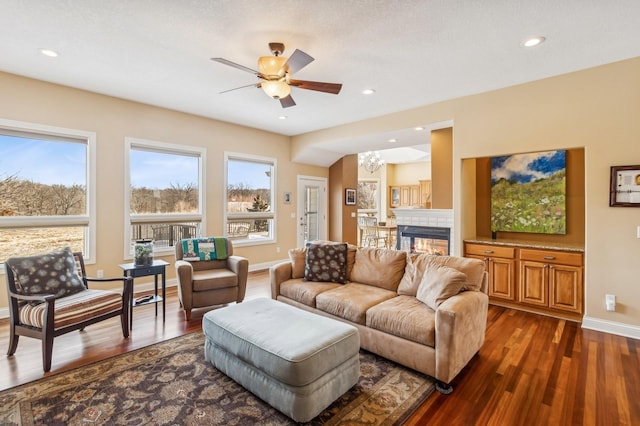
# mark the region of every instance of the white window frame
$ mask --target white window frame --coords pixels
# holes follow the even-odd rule
[[[86,211],[84,215],[53,216],[34,216],[0,217],[0,229],[51,227],[85,227],[83,257],[86,264],[94,264],[96,260],[96,192],[95,188],[96,166],[96,133],[92,132],[33,123],[3,119],[0,118],[0,128],[8,133],[15,132],[16,136],[30,136],[42,138],[42,136],[51,137],[51,140],[69,141],[86,144]],[[0,273],[4,273],[4,263],[1,264]]]
[[[182,222],[200,222],[200,235],[206,235],[206,204],[204,199],[206,192],[206,148],[175,144],[130,137],[125,137],[124,150],[125,167],[124,194],[125,201],[124,210],[125,219],[124,242],[124,259],[133,259],[133,254],[131,240],[131,224],[136,223],[159,223]],[[131,173],[130,154],[132,148],[146,150],[161,153],[185,155],[198,158],[198,207],[199,213],[183,214],[131,214],[130,203]],[[169,255],[174,253],[174,247],[160,248],[154,247],[154,254],[161,255]]]
[[[276,188],[277,162],[276,158],[224,151],[224,182],[223,197],[224,203],[222,203],[223,213],[223,234],[227,236],[227,224],[230,219],[246,219],[250,220],[259,219],[265,219],[272,220],[272,225],[269,238],[253,239],[248,238],[244,239],[233,239],[234,246],[249,246],[267,244],[272,244],[277,242],[277,190]],[[228,184],[228,164],[229,160],[263,163],[272,166],[272,172],[270,177],[271,193],[270,205],[271,211],[267,212],[259,212],[227,213],[227,204],[228,196],[227,192]]]

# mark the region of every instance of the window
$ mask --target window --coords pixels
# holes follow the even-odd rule
[[[275,159],[230,153],[225,153],[226,180],[225,185],[225,197],[227,201],[225,211],[225,235],[234,240],[234,245],[242,245],[257,244],[275,241],[275,207],[273,202],[275,198],[275,173],[276,163]]]
[[[154,253],[168,254],[173,252],[173,246],[183,238],[193,238],[201,236],[204,231],[204,209],[203,196],[205,189],[204,169],[206,149],[130,138],[126,138],[125,143],[127,176],[125,184],[128,189],[125,193],[125,207],[127,214],[125,234],[125,257],[130,258],[133,254],[133,248],[136,240],[145,239],[152,239],[154,243]]]
[[[359,214],[365,214],[380,217],[380,213],[379,209],[380,203],[379,180],[375,179],[370,180],[359,180],[357,190],[357,208]]]
[[[83,252],[87,262],[95,262],[95,202],[93,185],[95,173],[95,133],[0,119],[0,248],[0,263],[10,257],[34,255],[69,246],[72,250]]]

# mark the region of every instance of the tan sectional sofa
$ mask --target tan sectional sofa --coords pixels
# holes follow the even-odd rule
[[[289,251],[290,260],[270,267],[271,298],[303,309],[351,324],[358,328],[362,348],[435,378],[441,393],[451,392],[450,382],[479,350],[484,341],[488,306],[487,279],[483,261],[453,256],[434,256],[387,249],[363,248],[339,243],[320,242]]]

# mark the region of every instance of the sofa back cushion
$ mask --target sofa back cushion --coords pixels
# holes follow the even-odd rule
[[[416,296],[418,288],[422,280],[424,274],[428,269],[442,265],[453,268],[465,274],[467,278],[461,290],[469,290],[480,291],[484,277],[484,262],[478,259],[474,259],[454,256],[440,256],[424,254],[407,254],[407,263],[404,274],[398,288],[398,294],[403,295]]]
[[[296,279],[303,278],[305,269],[307,247],[303,247],[301,248],[293,248],[288,251],[289,258],[291,262],[292,266],[292,277],[290,278]]]
[[[361,248],[357,248],[353,269],[351,273],[350,280],[354,282],[371,285],[393,291],[397,291],[399,283],[405,272],[406,260],[406,256],[405,252],[378,248]]]

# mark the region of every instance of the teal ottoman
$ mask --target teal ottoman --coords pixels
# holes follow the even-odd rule
[[[215,367],[257,396],[295,421],[307,423],[358,382],[360,373],[359,362],[359,334],[356,328],[345,323],[324,317],[266,298],[260,298],[208,312],[204,315],[202,326],[205,337],[205,357]]]

